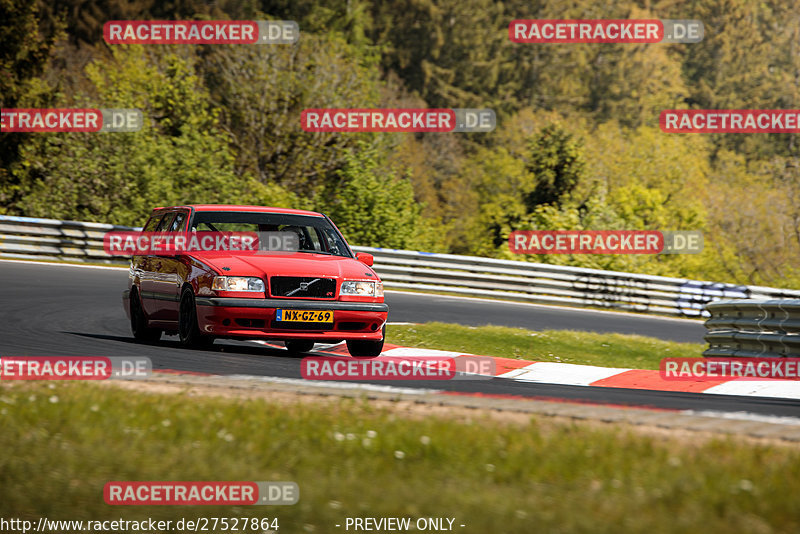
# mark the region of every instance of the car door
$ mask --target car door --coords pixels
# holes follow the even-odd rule
[[[161,258],[160,267],[163,280],[159,288],[163,298],[160,302],[160,313],[163,320],[178,322],[179,304],[182,286],[187,275],[184,255],[171,255]],[[174,236],[187,231],[189,210],[178,210],[166,231]]]
[[[155,265],[154,267],[153,256],[148,255],[132,256],[132,263],[134,270],[134,277],[138,279],[138,286],[142,307],[148,317],[151,317],[155,309],[153,301],[153,282]],[[164,216],[164,212],[154,212],[143,228],[142,233],[153,233],[160,224]]]
[[[155,321],[164,321],[168,313],[170,300],[174,300],[176,292],[174,288],[175,282],[174,277],[170,271],[173,270],[170,261],[170,256],[164,255],[148,255],[148,263],[147,276],[142,279],[142,287],[143,305],[150,320]],[[154,234],[166,234],[177,214],[173,211],[168,211],[164,215],[155,229]]]

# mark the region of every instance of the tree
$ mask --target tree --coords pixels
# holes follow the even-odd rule
[[[403,79],[407,87],[432,107],[459,108],[491,107],[500,115],[512,112],[516,105],[514,92],[522,81],[514,71],[516,66],[503,58],[513,46],[504,30],[510,20],[501,3],[490,0],[401,0],[394,2],[373,2],[373,28],[369,36],[382,48],[382,65],[386,71],[393,71]]]
[[[424,245],[426,228],[421,224],[420,214],[421,208],[414,200],[413,189],[409,180],[396,172],[386,172],[379,161],[380,155],[374,147],[363,143],[345,152],[345,165],[335,173],[336,181],[328,185],[320,199],[317,209],[324,211],[333,219],[351,243],[364,246],[400,248],[413,248],[418,245]]]
[[[236,176],[227,139],[218,124],[218,111],[211,106],[210,99],[195,72],[192,57],[182,58],[165,48],[131,47],[114,48],[114,58],[93,63],[87,73],[101,100],[99,107],[142,109],[145,118],[142,130],[135,133],[88,133],[42,134],[29,140],[23,148],[23,164],[15,171],[25,193],[17,208],[26,215],[140,225],[153,206],[212,202],[290,204],[291,197],[279,188],[259,183],[246,176]]]
[[[525,197],[525,205],[530,213],[538,206],[545,204],[559,205],[566,196],[570,194],[582,179],[585,168],[585,162],[581,150],[581,143],[570,134],[557,124],[550,124],[537,133],[530,143],[530,160],[527,165],[527,170],[534,176],[536,185]]]
[[[59,22],[46,32],[40,28],[39,12],[35,3],[27,0],[0,0],[0,105],[4,108],[17,107],[28,96],[31,89],[30,84],[43,72],[56,41],[62,36],[63,24]]]
[[[26,0],[0,0],[0,108],[30,107],[34,108],[52,103],[54,95],[51,95],[50,87],[39,78],[44,71],[56,42],[63,36],[63,23],[58,19],[48,28],[42,28],[40,22],[40,13],[36,3]],[[19,185],[10,173],[10,168],[19,161],[19,148],[26,136],[21,133],[8,133],[0,132],[0,205],[13,203],[18,199]],[[6,211],[0,206],[0,212]]]
[[[300,122],[301,112],[306,108],[377,107],[380,95],[375,59],[363,56],[340,37],[306,35],[295,45],[263,46],[220,46],[208,51],[202,67],[205,81],[215,104],[222,110],[221,123],[230,136],[235,150],[237,172],[253,174],[263,184],[276,183],[312,203],[335,171],[343,166],[347,149],[355,147],[358,142],[370,139],[379,144],[380,138],[370,134],[334,133],[310,133],[302,130]]]
[[[756,285],[776,285],[782,287],[795,287],[800,281],[800,270],[797,265],[797,258],[800,253],[800,179],[794,159],[776,158],[770,161],[749,162],[741,155],[723,149],[718,155],[709,190],[709,232],[714,238],[711,244],[720,276]]]
[[[688,104],[699,109],[797,109],[800,105],[800,28],[797,15],[800,9],[798,0],[773,0],[762,2],[746,2],[738,0],[698,0],[693,7],[694,17],[703,20],[706,34],[702,42],[685,47],[682,65],[689,92]],[[767,159],[774,155],[797,155],[799,148],[795,134],[775,134],[741,135],[720,134],[712,137],[719,149],[732,150],[745,154],[752,159]]]
[[[635,130],[622,129],[615,121],[597,126],[594,131],[584,137],[588,179],[574,192],[574,197],[581,203],[594,196],[601,195],[626,222],[630,229],[679,230],[702,230],[704,226],[704,206],[710,170],[708,161],[711,150],[710,144],[702,136],[674,134],[665,134],[655,127],[641,127]]]

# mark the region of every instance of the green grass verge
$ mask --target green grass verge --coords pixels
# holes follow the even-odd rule
[[[800,529],[800,451],[792,447],[726,439],[706,440],[635,433],[622,427],[559,422],[535,417],[526,425],[503,423],[474,414],[471,424],[441,417],[411,418],[372,406],[367,400],[337,399],[324,405],[140,393],[83,383],[0,386],[0,517],[30,519],[169,519],[205,517],[279,517],[281,533],[344,533],[344,517],[367,516],[456,517],[456,532],[497,534],[530,532],[593,533],[797,533]],[[110,480],[285,480],[299,483],[301,499],[297,505],[278,507],[110,507],[103,502],[102,487]]]
[[[393,292],[416,293],[424,294],[492,301],[513,302],[566,310],[590,310],[631,315],[641,317],[664,317],[681,320],[701,322],[698,318],[675,316],[675,315],[650,311],[638,311],[634,309],[629,309],[613,308],[608,306],[588,305],[572,305],[565,303],[546,303],[533,302],[527,299],[522,298],[523,294],[520,294],[520,298],[515,298],[504,295],[467,295],[458,292],[443,290],[420,289],[412,287],[395,287],[384,284],[387,292]]]
[[[493,326],[472,327],[434,322],[416,325],[392,325],[387,328],[387,342],[404,346],[456,351],[479,355],[609,367],[623,367],[641,369],[658,369],[661,359],[667,357],[700,357],[705,345],[699,344],[670,342],[638,335],[604,334],[563,330],[546,330],[537,332],[516,328]]]

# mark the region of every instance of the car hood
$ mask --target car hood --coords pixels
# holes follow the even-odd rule
[[[209,266],[222,275],[267,277],[276,276],[295,276],[345,279],[380,280],[372,268],[355,259],[328,255],[300,253],[290,254],[282,254],[266,253],[255,255],[209,255],[195,256],[196,259]]]

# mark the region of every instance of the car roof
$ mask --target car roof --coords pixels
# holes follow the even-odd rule
[[[208,204],[198,204],[196,205],[185,205],[166,207],[158,207],[153,210],[168,210],[184,208],[191,208],[198,212],[213,211],[246,212],[278,213],[287,214],[305,215],[319,217],[324,216],[317,212],[302,210],[285,208],[262,206],[240,205]]]

